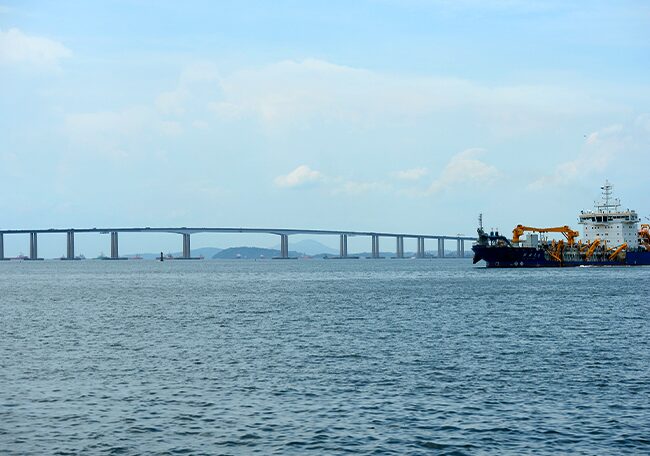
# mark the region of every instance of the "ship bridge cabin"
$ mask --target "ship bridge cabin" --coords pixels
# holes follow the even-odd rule
[[[607,180],[602,188],[603,192],[602,202],[596,202],[593,211],[581,211],[578,222],[584,226],[584,242],[590,243],[597,239],[611,247],[619,246],[626,243],[629,249],[636,249],[638,246],[638,227],[639,218],[637,214],[634,210],[620,210],[620,203],[619,199],[612,198],[612,187]]]

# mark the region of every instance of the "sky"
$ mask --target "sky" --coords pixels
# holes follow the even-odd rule
[[[431,0],[287,1],[0,1],[0,229],[120,226],[227,226],[388,231],[454,235],[474,235],[480,212],[486,225],[508,233],[516,224],[539,226],[571,225],[576,228],[577,212],[591,208],[606,178],[626,206],[650,218],[648,166],[650,155],[650,4],[646,1]],[[145,236],[122,236],[120,252],[181,250],[179,235]],[[193,246],[277,245],[275,236],[193,236]],[[76,250],[90,256],[110,249],[108,236],[80,236]],[[43,257],[64,254],[65,236],[40,236],[38,246]],[[8,256],[29,250],[27,236],[4,237]],[[351,240],[351,249],[369,249],[369,239]],[[338,239],[318,238],[334,247]]]

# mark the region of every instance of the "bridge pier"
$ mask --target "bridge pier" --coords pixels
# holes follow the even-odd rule
[[[182,241],[183,245],[182,252],[182,257],[185,259],[190,259],[191,253],[190,234],[184,233],[182,235]]]
[[[288,234],[280,234],[280,256],[276,257],[273,258],[275,259],[289,259]]]
[[[464,256],[464,240],[462,239],[457,239],[457,257],[459,258],[463,258]]]
[[[396,257],[394,257],[399,259],[404,258],[404,237],[402,236],[397,236],[396,239]]]
[[[118,259],[119,257],[118,232],[112,232],[110,233],[111,239],[111,253],[110,258],[113,259]]]
[[[422,237],[418,237],[417,240],[417,247],[416,258],[424,258],[425,256],[425,245],[424,238]]]
[[[2,261],[6,259],[4,255],[4,234],[2,233],[0,233],[0,261]]]
[[[442,238],[438,238],[438,258],[444,258],[445,254],[444,249],[444,239]]]
[[[75,258],[74,236],[74,230],[73,232],[72,230],[67,232],[67,246],[66,259],[69,260],[74,260]]]
[[[38,260],[38,244],[37,233],[35,232],[31,232],[30,235],[30,252],[29,259],[32,260]]]
[[[339,256],[337,257],[331,257],[334,259],[357,259],[360,257],[356,256],[349,256],[348,253],[348,235],[346,234],[340,234],[339,249]]]
[[[288,235],[284,234],[281,237],[281,254],[282,258],[286,258],[285,259],[289,257],[288,250],[289,252],[288,245]]]
[[[379,241],[379,236],[377,235],[372,235],[371,238],[372,245],[372,249],[371,258],[373,259],[377,259],[381,258],[380,254]]]

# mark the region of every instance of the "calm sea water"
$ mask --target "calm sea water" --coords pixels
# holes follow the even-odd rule
[[[641,454],[650,452],[650,268],[589,268],[541,270],[488,270],[471,266],[470,260],[318,261],[156,261],[0,262],[0,454],[35,454],[389,454]]]

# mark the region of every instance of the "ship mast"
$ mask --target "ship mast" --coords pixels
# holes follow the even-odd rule
[[[602,199],[601,203],[595,203],[595,207],[598,212],[612,212],[612,208],[615,213],[620,206],[620,200],[617,198],[612,198],[612,186],[607,179],[604,184],[601,188],[602,192]]]

